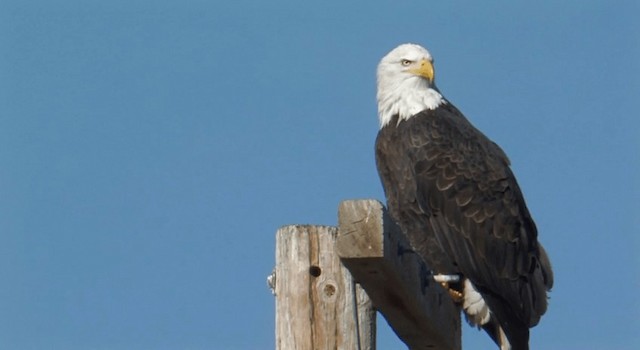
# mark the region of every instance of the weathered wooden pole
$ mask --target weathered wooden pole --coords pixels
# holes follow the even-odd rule
[[[374,200],[350,200],[341,203],[339,209],[339,235],[336,247],[342,261],[352,274],[354,279],[363,286],[376,308],[380,311],[401,340],[412,350],[423,349],[459,350],[461,346],[460,311],[445,290],[430,277],[428,268],[420,258],[412,251],[403,234],[390,217],[381,203]]]
[[[276,350],[317,350],[332,349],[375,350],[375,311],[369,298],[362,288],[354,282],[351,276],[341,263],[334,247],[338,231],[336,227],[325,226],[293,225],[280,228],[276,235],[276,263],[275,272],[269,280],[276,298]]]

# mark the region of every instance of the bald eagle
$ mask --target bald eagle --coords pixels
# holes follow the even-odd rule
[[[529,329],[537,324],[547,308],[547,293],[553,285],[553,274],[547,254],[537,239],[537,229],[525,203],[522,193],[510,168],[510,161],[500,147],[472,125],[459,110],[446,100],[435,86],[433,58],[425,48],[414,44],[402,44],[382,58],[377,69],[377,97],[380,128],[376,141],[376,163],[383,186],[390,214],[408,237],[413,249],[432,269],[435,280],[441,282],[461,306],[469,323],[484,329],[501,349],[528,349]]]

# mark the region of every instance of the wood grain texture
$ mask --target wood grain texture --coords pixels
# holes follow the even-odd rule
[[[362,288],[353,281],[349,273],[340,262],[334,248],[338,228],[327,226],[293,225],[280,228],[276,235],[276,258],[275,281],[276,309],[276,350],[360,349],[365,350],[375,350],[375,311],[369,298]]]

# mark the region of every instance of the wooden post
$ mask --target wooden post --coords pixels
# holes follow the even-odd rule
[[[270,277],[269,282],[276,297],[276,350],[315,350],[334,349],[375,350],[375,311],[367,295],[361,287],[353,281],[351,276],[341,263],[335,251],[334,246],[337,235],[337,228],[326,226],[293,225],[280,228],[276,235],[276,265],[274,274]]]
[[[402,341],[411,349],[436,349],[459,350],[461,346],[460,310],[452,301],[447,292],[430,278],[428,269],[423,262],[412,250],[400,230],[389,216],[381,203],[374,200],[343,201],[339,208],[339,235],[336,245],[339,257],[354,277],[364,288],[376,307],[380,311]]]

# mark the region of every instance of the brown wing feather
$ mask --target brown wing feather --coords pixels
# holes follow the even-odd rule
[[[478,288],[510,338],[528,338],[528,328],[534,326],[547,308],[546,292],[552,285],[552,271],[546,255],[537,241],[537,231],[515,178],[509,167],[509,160],[499,147],[469,123],[454,106],[446,104],[434,110],[426,110],[399,124],[396,117],[380,131],[376,143],[376,157],[390,212],[408,235],[416,251],[439,273],[462,273]]]

